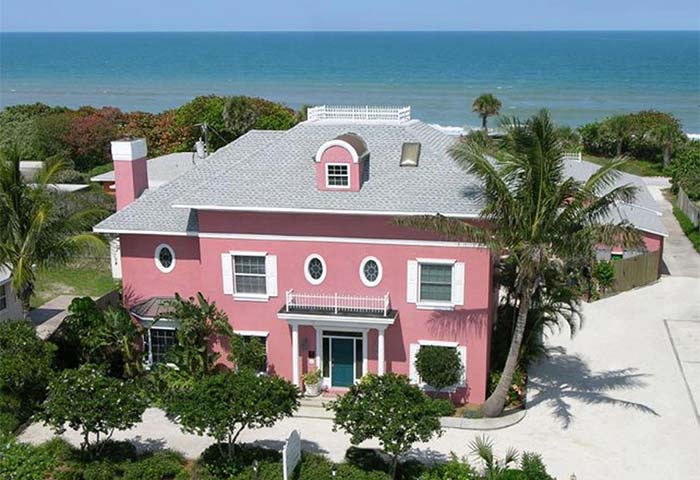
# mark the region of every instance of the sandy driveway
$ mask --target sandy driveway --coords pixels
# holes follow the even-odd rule
[[[582,331],[572,340],[564,333],[551,339],[557,350],[550,359],[533,369],[528,415],[521,423],[509,428],[489,433],[500,451],[509,446],[541,452],[552,472],[560,479],[567,480],[574,471],[579,480],[595,480],[607,478],[656,480],[662,478],[685,479],[695,478],[700,469],[700,428],[663,319],[697,319],[700,311],[700,279],[666,276],[659,283],[585,306],[586,323]],[[243,441],[259,440],[276,447],[293,427],[300,430],[307,449],[326,453],[335,459],[341,459],[349,443],[344,434],[332,432],[330,420],[296,418],[281,422],[273,428],[245,433]],[[194,458],[210,443],[209,439],[181,434],[176,426],[167,421],[157,409],[147,411],[143,423],[133,430],[117,435],[147,446],[175,448]],[[462,455],[467,453],[469,443],[478,432],[448,429],[443,436],[427,445],[419,445],[417,453],[422,456],[442,457],[452,451]],[[22,435],[23,440],[39,441],[51,435],[43,426],[33,425]],[[700,342],[683,347],[696,357],[700,349]],[[77,435],[68,433],[67,437],[77,442]]]

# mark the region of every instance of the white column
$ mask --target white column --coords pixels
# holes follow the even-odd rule
[[[385,372],[385,348],[384,333],[384,329],[378,329],[378,355],[377,374],[382,376]]]
[[[318,369],[322,369],[322,350],[323,346],[322,339],[322,329],[319,327],[315,327],[316,341],[316,366]]]
[[[368,374],[368,332],[366,329],[362,334],[362,356],[363,354],[362,363],[362,375]]]
[[[292,380],[294,385],[298,386],[300,385],[299,370],[299,345],[298,324],[292,324]]]

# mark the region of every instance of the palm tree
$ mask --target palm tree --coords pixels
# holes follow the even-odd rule
[[[671,156],[673,151],[676,147],[683,139],[683,134],[674,124],[663,124],[652,130],[648,134],[651,138],[663,151],[663,165],[668,166],[671,161]]]
[[[592,258],[595,243],[636,246],[641,244],[639,235],[630,224],[611,224],[602,222],[617,201],[629,202],[634,196],[635,188],[628,185],[613,187],[623,160],[614,160],[601,167],[584,183],[564,175],[563,149],[555,127],[547,111],[543,110],[523,124],[516,120],[506,133],[504,148],[489,155],[477,146],[468,142],[458,142],[451,150],[452,157],[466,172],[479,178],[484,186],[485,206],[480,215],[485,220],[477,225],[439,215],[406,217],[397,220],[398,224],[439,233],[446,238],[480,242],[486,245],[497,255],[505,255],[516,265],[515,291],[518,311],[505,365],[499,383],[481,409],[486,416],[497,416],[502,412],[519,356],[528,316],[536,290],[544,283],[544,273],[549,269],[565,269],[572,259],[578,262],[582,252],[589,252]]]
[[[511,447],[506,452],[503,460],[497,459],[494,453],[492,440],[484,435],[475,438],[469,445],[471,449],[471,453],[479,458],[484,465],[482,478],[486,480],[496,480],[503,477],[506,471],[511,470],[510,467],[515,465],[518,460],[519,454],[517,450]]]
[[[495,96],[489,93],[490,94],[482,94],[475,99],[472,105],[472,111],[478,114],[482,122],[482,129],[487,130],[487,118],[499,114],[502,104]]]
[[[52,190],[51,184],[64,167],[64,163],[58,162],[48,166],[38,174],[33,184],[27,184],[20,173],[20,156],[15,146],[0,152],[0,223],[3,227],[0,231],[0,264],[12,272],[12,286],[20,301],[25,319],[29,317],[30,301],[35,289],[36,273],[39,268],[65,263],[78,253],[90,249],[104,249],[105,243],[103,238],[88,231],[93,223],[104,211],[96,209],[84,209],[71,213],[59,207],[56,202],[58,193]]]
[[[630,134],[632,126],[632,123],[627,115],[618,115],[608,119],[606,123],[615,140],[616,146],[616,154],[618,157],[622,155],[624,142],[626,141]]]

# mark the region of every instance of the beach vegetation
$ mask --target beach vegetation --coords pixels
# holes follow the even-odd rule
[[[673,192],[677,194],[680,186],[686,194],[691,200],[700,201],[700,141],[690,141],[680,150],[667,170],[670,174],[671,178]]]
[[[594,122],[581,126],[578,130],[581,136],[584,152],[588,154],[609,157],[626,155],[645,161],[668,165],[673,155],[687,140],[680,123],[672,114],[649,110],[634,113],[617,115],[606,118],[598,122]]]
[[[499,114],[502,106],[501,101],[492,94],[488,93],[484,93],[475,98],[472,105],[472,111],[476,113],[480,117],[482,129],[487,131],[487,122],[489,117],[496,116]]]
[[[384,450],[391,458],[390,475],[395,478],[399,458],[410,450],[414,443],[427,441],[443,433],[439,417],[453,414],[454,407],[450,401],[429,398],[418,386],[411,384],[406,376],[390,373],[381,376],[370,374],[364,376],[359,383],[352,385],[347,393],[328,404],[327,408],[334,413],[334,431],[339,429],[350,435],[352,444],[357,445],[369,439],[376,439]]]
[[[79,253],[90,252],[102,252],[106,250],[106,243],[103,237],[90,232],[92,225],[106,214],[100,207],[78,206],[73,210],[60,207],[59,200],[62,194],[51,189],[50,185],[64,166],[60,162],[45,167],[29,185],[24,181],[20,169],[20,153],[15,147],[0,152],[0,224],[5,226],[0,232],[0,263],[12,271],[12,286],[20,301],[24,316],[28,318],[32,298],[35,292],[38,269],[67,263]]]
[[[552,269],[562,276],[586,260],[591,261],[596,243],[617,244],[637,247],[642,244],[639,234],[631,224],[601,224],[598,220],[620,201],[629,202],[635,194],[635,186],[625,185],[610,189],[609,185],[619,174],[617,168],[624,160],[613,161],[602,167],[585,183],[564,176],[563,145],[548,112],[543,110],[524,122],[514,121],[505,132],[502,148],[495,152],[485,152],[469,142],[460,142],[451,149],[451,155],[467,172],[480,178],[485,187],[486,206],[481,213],[484,223],[472,224],[438,215],[398,218],[396,223],[418,229],[438,232],[448,238],[483,242],[495,252],[507,252],[514,269],[515,301],[517,308],[510,345],[499,383],[482,408],[486,416],[497,416],[502,412],[519,360],[528,318],[537,290],[544,284],[547,270]]]

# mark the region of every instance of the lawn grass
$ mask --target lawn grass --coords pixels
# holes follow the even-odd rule
[[[664,176],[663,169],[663,165],[646,161],[629,158],[625,164],[620,169],[621,171],[635,175],[642,176]],[[594,156],[588,154],[584,154],[583,159],[599,165],[604,165],[611,160],[610,158]]]
[[[30,305],[35,308],[60,295],[90,296],[99,297],[114,289],[116,285],[111,275],[110,260],[108,256],[98,258],[88,258],[75,260],[67,265],[38,270],[35,293]]]
[[[691,242],[695,250],[700,253],[700,228],[693,225],[693,223],[677,205],[675,201],[673,203],[673,212],[684,233]]]

